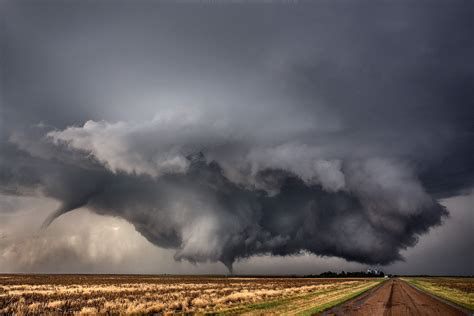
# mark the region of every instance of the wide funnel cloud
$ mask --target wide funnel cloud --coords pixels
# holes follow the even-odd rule
[[[60,215],[84,207],[95,213],[123,218],[154,245],[175,250],[175,259],[193,262],[223,262],[230,270],[237,259],[266,254],[282,256],[306,252],[370,264],[388,264],[402,259],[400,251],[416,245],[418,238],[450,216],[438,200],[467,192],[474,184],[473,142],[473,82],[472,5],[428,6],[408,3],[360,6],[344,2],[333,7],[324,2],[291,7],[244,5],[233,11],[230,7],[170,6],[159,9],[146,1],[130,9],[131,3],[120,3],[111,10],[96,11],[107,3],[85,3],[73,14],[63,4],[51,2],[51,11],[6,1],[5,29],[1,36],[7,63],[2,69],[4,81],[0,133],[0,194],[41,195],[56,199],[62,205],[45,220],[45,228]]]

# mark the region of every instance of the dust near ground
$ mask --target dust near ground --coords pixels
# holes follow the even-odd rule
[[[448,316],[455,315],[464,315],[468,314],[467,312],[452,306],[430,296],[414,288],[405,282],[397,279],[393,279],[386,282],[379,287],[354,300],[348,302],[323,313],[324,316],[343,315],[423,315],[429,316],[436,315],[444,315]]]

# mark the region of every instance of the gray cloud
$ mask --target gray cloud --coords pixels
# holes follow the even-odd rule
[[[219,263],[191,264],[186,261],[177,262],[173,259],[174,251],[164,249],[154,246],[134,230],[133,226],[123,219],[100,216],[81,208],[60,217],[46,230],[39,230],[41,223],[51,210],[58,205],[56,201],[39,197],[3,196],[0,200],[0,268],[3,272],[82,273],[186,273],[226,273],[225,267]],[[419,245],[401,252],[407,260],[384,267],[384,271],[391,273],[465,274],[472,274],[472,233],[471,228],[473,219],[470,208],[474,195],[452,198],[442,202],[450,211],[450,215],[442,226],[433,229],[429,234],[421,236]],[[255,256],[237,261],[234,265],[235,272],[241,274],[310,274],[333,270],[357,271],[367,269],[365,265],[347,261],[334,257],[320,257],[307,253],[295,256]],[[439,258],[448,258],[451,260],[439,260]],[[64,252],[70,253],[65,257]]]
[[[2,63],[3,86],[0,169],[0,187],[3,194],[44,195],[58,200],[61,204],[45,223],[77,208],[86,207],[96,213],[124,218],[154,245],[175,250],[175,259],[195,262],[220,261],[230,268],[235,260],[261,254],[292,255],[303,251],[370,264],[386,264],[403,259],[400,252],[415,245],[420,236],[439,224],[449,215],[437,199],[461,194],[474,185],[472,106],[473,46],[470,36],[472,4],[463,1],[451,4],[369,3],[305,3],[293,6],[265,5],[217,6],[180,5],[143,2],[118,4],[45,1],[42,6],[27,1],[16,3],[7,1],[2,4],[2,44],[6,63]]]
[[[128,220],[147,239],[160,247],[177,249],[175,257],[193,262],[221,261],[230,268],[236,259],[258,254],[292,255],[305,250],[321,255],[334,256],[371,264],[386,264],[400,259],[399,250],[416,244],[416,235],[427,231],[431,226],[439,224],[442,216],[447,214],[444,208],[427,195],[409,173],[385,160],[372,159],[348,168],[343,172],[351,186],[337,191],[327,191],[320,185],[305,182],[289,171],[276,171],[267,168],[257,173],[261,178],[280,176],[278,192],[270,195],[261,190],[241,186],[229,180],[217,162],[206,162],[203,155],[188,156],[190,167],[183,173],[169,173],[155,177],[133,174],[87,171],[58,174],[49,187],[45,180],[41,185],[46,192],[61,200],[63,204],[51,219],[79,207],[85,206],[100,214],[118,216]]]

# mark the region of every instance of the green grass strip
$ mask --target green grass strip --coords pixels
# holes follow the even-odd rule
[[[302,295],[298,295],[282,299],[275,300],[257,303],[250,304],[221,311],[215,312],[206,313],[206,315],[233,315],[256,310],[264,310],[273,308],[284,305],[293,301],[300,299],[310,298],[316,296],[329,292],[331,291],[318,291],[311,293]]]
[[[474,311],[474,304],[470,304],[454,298],[450,296],[449,289],[446,289],[446,287],[441,288],[434,283],[430,282],[431,281],[420,280],[409,278],[403,278],[401,279],[409,283],[421,291],[426,292],[442,299],[444,299],[450,302],[463,307],[471,311]],[[444,288],[444,292],[442,292],[443,290]]]
[[[334,292],[334,290],[325,290],[321,291],[317,291],[312,293],[302,295],[298,295],[282,299],[250,304],[221,311],[211,312],[206,313],[206,315],[231,315],[240,314],[246,312],[256,311],[260,311],[264,312],[266,310],[272,309],[289,304],[296,300],[307,299]],[[380,284],[383,280],[376,282],[372,285],[366,288],[360,290],[356,292],[334,301],[332,301],[322,305],[315,306],[297,315],[310,315],[314,313],[323,311],[351,299],[356,297]]]
[[[382,283],[384,281],[380,281],[368,287],[360,290],[354,293],[349,294],[339,299],[332,301],[329,302],[322,305],[315,306],[298,314],[299,315],[304,316],[322,312],[350,300],[359,296],[371,289],[372,289]]]

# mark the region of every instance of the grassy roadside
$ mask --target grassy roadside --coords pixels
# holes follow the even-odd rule
[[[307,310],[300,314],[301,315],[311,315],[313,314],[322,312],[350,300],[355,298],[359,296],[383,282],[384,281],[380,281],[380,282],[374,284],[368,287],[347,295],[343,297],[326,303],[322,305],[316,306],[313,307]]]
[[[244,314],[249,315],[260,314],[299,315],[309,315],[320,312],[335,306],[360,295],[383,282],[382,278],[373,280],[367,280],[367,282],[358,286],[348,286],[330,290],[321,291],[317,291],[313,293],[277,300],[245,305],[235,308],[220,311],[215,314],[226,315]]]
[[[444,278],[440,277],[434,278],[423,278],[403,278],[402,279],[420,290],[439,297],[463,307],[468,309],[474,311],[474,278]]]
[[[318,291],[317,293],[313,293],[304,295],[300,295],[288,298],[257,303],[252,304],[248,304],[241,306],[223,310],[215,313],[206,313],[206,315],[231,315],[249,313],[255,312],[262,313],[268,310],[278,308],[285,305],[289,304],[296,300],[301,299],[307,299],[311,297],[322,293]]]

